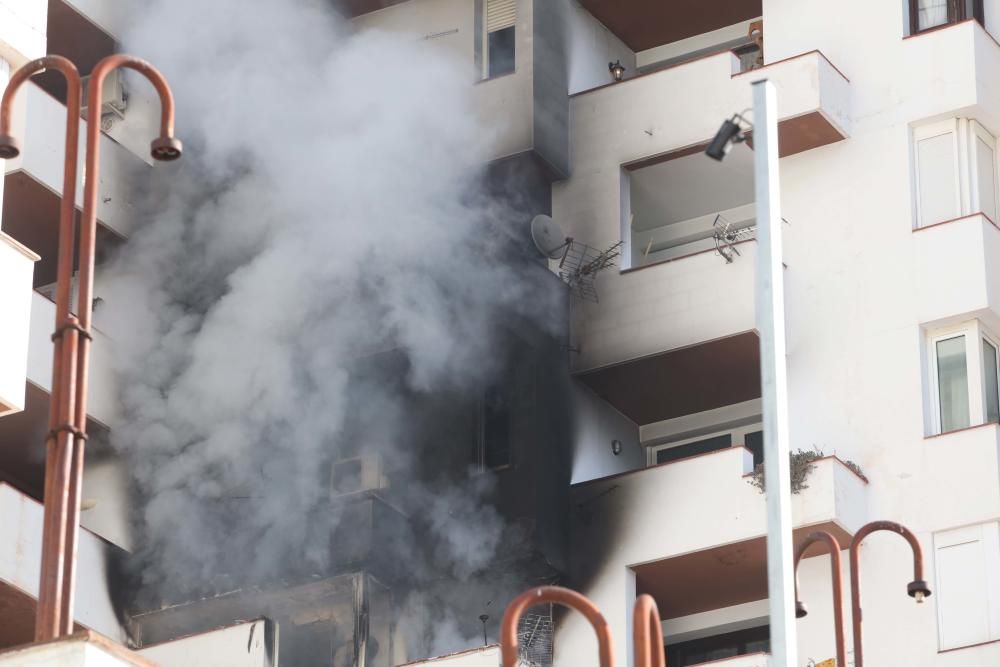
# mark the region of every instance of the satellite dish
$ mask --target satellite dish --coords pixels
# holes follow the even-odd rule
[[[563,254],[563,250],[570,241],[565,235],[560,227],[550,216],[542,214],[534,217],[531,223],[531,237],[538,251],[544,256],[550,259],[556,259]]]

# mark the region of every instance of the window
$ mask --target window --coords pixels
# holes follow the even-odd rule
[[[914,128],[914,169],[916,226],[921,227],[979,212],[995,221],[997,214],[997,193],[996,138],[975,120],[955,118]]]
[[[649,465],[668,463],[734,446],[745,447],[751,451],[755,466],[763,462],[763,438],[758,416],[753,423],[724,430],[720,429],[714,432],[699,436],[677,440],[650,448]]]
[[[930,433],[943,433],[981,424],[1000,421],[1000,344],[977,320],[939,332],[930,338],[931,410]]]
[[[910,26],[911,35],[936,27],[972,18],[977,19],[980,23],[984,23],[983,0],[909,0]]]
[[[515,72],[516,12],[517,0],[482,0],[476,5],[481,13],[485,8],[485,22],[481,18],[482,32],[479,38],[477,51],[481,62],[483,78],[489,79]]]
[[[934,592],[937,602],[939,646],[941,650],[958,648],[1000,639],[1000,528],[996,521],[937,533],[934,538],[936,585]]]
[[[480,461],[481,467],[495,470],[510,466],[511,462],[510,427],[510,413],[508,396],[506,390],[499,385],[488,390],[484,396],[481,409],[481,434]]]
[[[770,651],[769,625],[752,628],[677,643],[666,646],[666,659],[668,665],[681,667],[750,654]]]
[[[941,430],[945,432],[969,426],[969,400],[967,367],[965,350],[966,344],[965,335],[936,341],[937,375]]]

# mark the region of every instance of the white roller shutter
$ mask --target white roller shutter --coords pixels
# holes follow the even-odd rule
[[[515,25],[516,19],[516,4],[517,0],[486,0],[487,4],[486,28],[488,33],[495,32]]]

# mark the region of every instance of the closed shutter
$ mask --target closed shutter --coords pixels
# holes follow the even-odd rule
[[[1000,535],[996,521],[935,534],[935,561],[937,589],[932,592],[938,597],[939,649],[944,650],[979,644],[1000,639],[1000,582],[996,573],[1000,564]]]
[[[916,151],[916,171],[918,215],[918,226],[924,226],[955,218],[961,215],[956,123],[955,119],[915,129]]]
[[[486,0],[487,4],[486,31],[490,33],[514,26],[516,21],[516,4],[517,0]]]

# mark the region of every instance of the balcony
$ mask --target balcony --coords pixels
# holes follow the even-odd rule
[[[954,316],[986,313],[987,317],[1000,318],[1000,240],[1000,228],[986,216],[977,213],[950,221],[916,229],[912,234],[915,281],[914,293],[917,297],[918,320],[923,323],[936,323]]]
[[[0,416],[23,410],[25,406],[25,382],[28,357],[31,302],[31,288],[34,264],[40,257],[4,233],[0,231],[0,282],[4,287],[0,297],[0,310],[4,324],[0,329],[0,350],[4,351],[0,359]]]
[[[22,139],[23,150],[20,157],[5,162],[6,185],[10,188],[12,179],[18,181],[28,177],[53,193],[61,193],[63,188],[65,120],[66,110],[65,106],[37,85],[27,84],[22,88],[14,108],[13,135]],[[100,137],[101,167],[98,181],[97,216],[101,223],[121,236],[129,235],[135,213],[132,184],[148,167],[143,160],[102,133]],[[80,156],[84,154],[86,124],[84,120],[80,130]],[[77,187],[76,206],[82,206],[83,188]]]
[[[626,602],[631,591],[652,594],[666,623],[673,619],[767,598],[766,555],[766,504],[764,495],[747,482],[753,455],[744,447],[732,447],[715,452],[573,486],[573,552],[582,555],[571,576],[607,615],[616,637],[628,636]],[[792,513],[797,541],[814,529],[830,530],[845,544],[867,519],[867,482],[833,456],[817,460],[802,492],[792,496]],[[807,557],[824,553],[819,549],[807,553]]]
[[[4,611],[4,622],[0,631],[0,648],[15,646],[32,641],[40,571],[43,507],[8,484],[0,483],[0,524],[3,534],[0,544],[0,606]],[[110,597],[110,585],[107,560],[115,549],[89,531],[81,530],[79,539],[77,569],[77,587],[75,599],[75,617],[79,628],[89,628],[121,643],[126,639],[117,619],[117,614]],[[26,664],[15,661],[9,664]],[[0,655],[0,664],[4,664]]]
[[[741,146],[722,166],[699,154],[724,118],[751,106],[751,81],[765,76],[775,84],[778,93],[779,143],[782,155],[790,155],[839,141],[849,135],[850,84],[821,53],[814,51],[741,74],[737,57],[726,51],[579,94],[571,98],[572,179],[553,188],[553,216],[577,241],[602,248],[624,241],[622,272],[601,274],[596,283],[600,304],[582,303],[573,312],[574,345],[582,350],[573,362],[576,371],[593,369],[754,329],[753,296],[755,249],[749,232],[724,257],[716,252],[714,237],[716,216],[740,229],[753,222],[752,152]],[[693,103],[677,104],[679,91]]]

